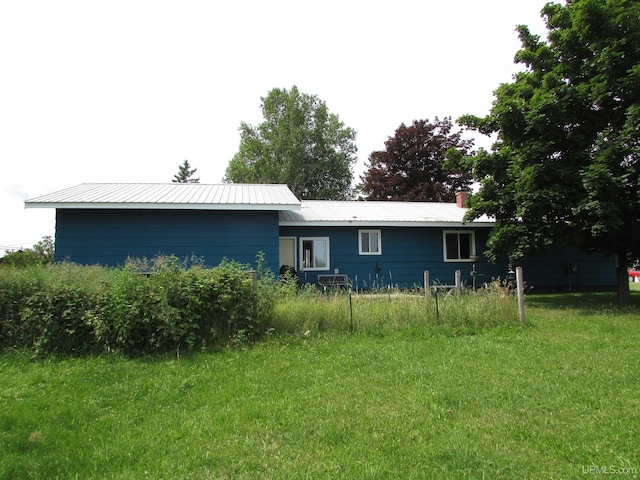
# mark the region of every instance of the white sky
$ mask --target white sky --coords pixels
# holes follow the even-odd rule
[[[416,119],[488,113],[496,86],[510,80],[519,67],[512,60],[520,45],[514,26],[526,23],[534,33],[547,36],[539,13],[547,0],[227,0],[0,0],[0,256],[7,249],[29,248],[46,235],[55,235],[55,210],[23,209],[25,200],[85,182],[169,182],[187,158],[202,183],[220,183],[228,163],[238,149],[240,121],[256,124],[261,121],[260,100],[273,88],[299,87],[300,91],[318,96],[345,124],[357,131],[358,163],[355,174],[357,180],[371,151],[384,149],[384,143],[401,123],[409,124]],[[478,137],[477,146],[490,147],[489,140]]]

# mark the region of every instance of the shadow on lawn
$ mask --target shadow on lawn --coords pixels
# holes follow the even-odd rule
[[[552,294],[528,294],[525,301],[528,306],[534,307],[560,309],[571,309],[578,310],[585,314],[593,314],[600,313],[605,310],[610,312],[615,311],[622,313],[628,313],[632,311],[640,309],[640,289],[631,290],[631,304],[628,306],[619,306],[615,292],[594,292],[574,293]]]

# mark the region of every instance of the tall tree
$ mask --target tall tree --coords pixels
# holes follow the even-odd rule
[[[316,96],[302,93],[294,86],[291,91],[275,88],[262,98],[261,108],[265,120],[255,127],[242,121],[240,128],[241,140],[239,150],[229,163],[225,176],[226,181],[238,183],[276,183],[287,184],[295,195],[302,199],[345,199],[351,196],[351,185],[353,178],[353,165],[356,160],[355,131],[345,126],[338,116],[329,112],[325,103]]]
[[[196,168],[192,169],[187,159],[179,167],[179,171],[172,180],[173,183],[199,183],[200,179],[198,178],[191,178],[197,170]]]
[[[454,201],[456,191],[469,188],[472,178],[471,174],[459,168],[450,168],[446,161],[446,152],[450,149],[455,149],[463,156],[468,156],[474,141],[461,139],[461,132],[452,132],[453,124],[449,116],[441,120],[436,117],[433,123],[428,120],[416,120],[409,128],[403,124],[395,131],[395,135],[385,142],[385,150],[371,153],[368,163],[368,169],[362,179],[361,191],[368,200],[392,200],[449,202]]]
[[[626,271],[630,259],[640,257],[640,199],[639,192],[640,122],[640,3],[636,0],[568,0],[566,5],[548,4],[541,10],[548,32],[548,42],[542,41],[525,26],[517,26],[523,48],[516,54],[515,61],[524,65],[526,70],[514,76],[513,83],[501,85],[495,92],[495,99],[490,114],[482,118],[470,115],[460,118],[460,122],[485,134],[498,134],[491,152],[481,150],[468,164],[481,184],[478,194],[471,198],[469,220],[485,213],[496,218],[496,227],[490,237],[488,253],[493,257],[507,255],[514,260],[558,242],[570,243],[587,252],[599,252],[617,257],[618,298],[621,304],[630,300]]]

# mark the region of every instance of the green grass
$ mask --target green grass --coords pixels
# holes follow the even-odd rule
[[[437,300],[433,294],[426,299],[423,292],[401,293],[396,291],[350,294],[344,291],[330,292],[319,295],[315,289],[307,289],[294,295],[287,291],[279,292],[271,325],[278,333],[295,333],[344,332],[351,331],[376,334],[381,331],[418,329],[423,331],[426,326],[439,326],[441,332],[445,329],[454,334],[470,334],[500,325],[508,325],[518,321],[517,298],[506,288],[494,282],[489,288],[459,295],[438,293]]]
[[[0,355],[0,478],[110,478],[314,479],[529,478],[582,478],[589,468],[614,467],[636,479],[640,468],[640,330],[638,309],[617,309],[610,294],[598,295],[531,296],[527,298],[528,327],[503,324],[466,335],[433,325],[358,331],[351,335],[333,330],[294,335],[273,336],[253,346],[185,356],[132,359],[106,356],[32,361],[26,353]]]

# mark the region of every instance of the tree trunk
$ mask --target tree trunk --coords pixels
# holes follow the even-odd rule
[[[617,282],[617,299],[619,305],[630,305],[630,293],[628,277],[627,258],[626,252],[624,253],[618,253],[617,258],[617,268],[616,272]]]

